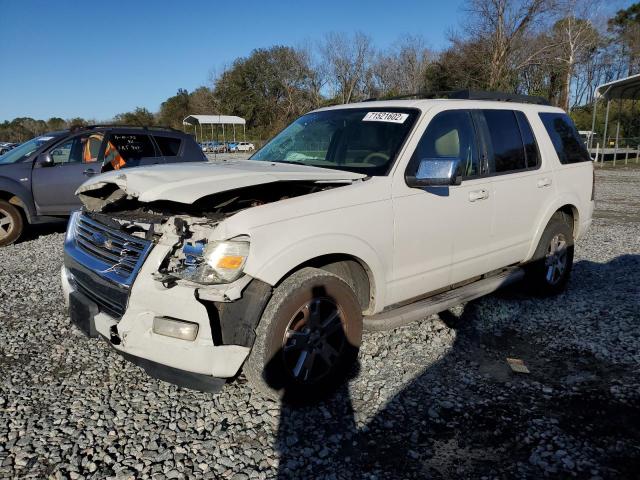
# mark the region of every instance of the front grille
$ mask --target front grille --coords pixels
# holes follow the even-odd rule
[[[75,280],[76,288],[87,297],[98,305],[99,309],[117,319],[121,318],[127,307],[131,287],[139,271],[153,246],[152,242],[128,234],[97,221],[85,214],[75,213],[70,220],[67,237],[65,241],[65,265]]]
[[[121,318],[126,309],[126,297],[123,298],[125,302],[120,301],[116,296],[112,296],[108,294],[103,294],[97,289],[82,281],[76,276],[74,279],[78,290],[91,300],[97,304],[100,310],[117,319]]]
[[[81,215],[77,218],[75,239],[79,249],[96,260],[104,267],[98,273],[106,274],[108,278],[115,279],[119,283],[130,286],[143,262],[151,246],[151,242],[127,234],[107,226],[92,219],[85,215]]]

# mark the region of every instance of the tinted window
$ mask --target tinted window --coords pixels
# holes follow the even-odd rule
[[[483,110],[489,132],[493,156],[493,165],[492,172],[499,173],[525,169],[526,163],[524,147],[516,117],[514,112],[510,110]]]
[[[413,176],[420,162],[427,159],[457,158],[461,160],[464,178],[479,174],[479,165],[473,125],[469,111],[464,110],[452,110],[439,113],[431,120],[414,153],[411,163],[414,172],[409,172]]]
[[[163,156],[177,156],[180,149],[181,141],[179,138],[159,136],[154,136],[154,138],[159,147],[160,151]]]
[[[592,161],[571,119],[566,114],[554,113],[540,113],[539,115],[551,139],[559,159],[562,164],[566,164],[587,161]]]
[[[155,150],[148,135],[136,134],[122,134],[118,133],[110,135],[109,141],[126,162],[142,158],[155,156]]]
[[[516,115],[520,129],[525,150],[526,158],[526,164],[527,168],[533,168],[539,165],[539,155],[537,146],[533,132],[524,112],[516,111]]]
[[[102,142],[103,138],[102,134],[86,134],[71,138],[57,145],[49,150],[49,154],[54,164],[77,163],[89,163],[96,162]]]

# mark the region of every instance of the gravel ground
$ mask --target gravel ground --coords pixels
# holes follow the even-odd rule
[[[592,229],[577,247],[574,274],[567,292],[553,299],[532,299],[514,287],[392,332],[365,334],[357,375],[329,401],[313,407],[293,410],[253,394],[241,376],[216,396],[190,391],[152,379],[114,353],[104,341],[86,339],[70,326],[62,301],[58,278],[62,252],[63,226],[43,227],[31,232],[27,240],[0,251],[0,477],[101,478],[340,478],[638,478],[640,467],[640,240],[640,168],[598,169],[598,209]],[[505,357],[523,358],[531,374],[513,374],[505,362]]]

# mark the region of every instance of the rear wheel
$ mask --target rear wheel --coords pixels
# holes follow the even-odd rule
[[[358,354],[362,333],[362,321],[361,308],[351,288],[340,278],[328,272],[312,268],[305,268],[292,275],[276,288],[264,312],[256,332],[256,340],[244,368],[245,375],[254,388],[269,397],[297,403],[306,403],[323,398],[337,387],[351,371]]]
[[[561,292],[566,288],[572,268],[574,252],[573,237],[573,230],[571,224],[571,217],[558,211],[552,217],[542,235],[534,256],[534,260],[528,267],[527,271],[528,283],[535,294],[544,296],[553,295]]]
[[[0,200],[0,247],[8,245],[16,241],[20,236],[23,230],[24,225],[22,216],[19,210],[13,205],[3,200]]]

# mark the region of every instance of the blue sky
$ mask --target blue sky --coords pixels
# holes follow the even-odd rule
[[[378,48],[386,47],[403,34],[421,34],[430,47],[436,49],[446,46],[447,31],[458,26],[464,13],[461,0],[381,0],[249,1],[113,1],[107,2],[0,0],[0,121],[22,116],[46,119],[52,116],[67,118],[78,116],[100,120],[110,119],[116,114],[141,106],[157,112],[161,102],[181,88],[191,90],[209,82],[212,72],[219,71],[238,57],[248,55],[252,49],[277,44],[294,45],[321,40],[326,32],[360,30],[370,35]]]

